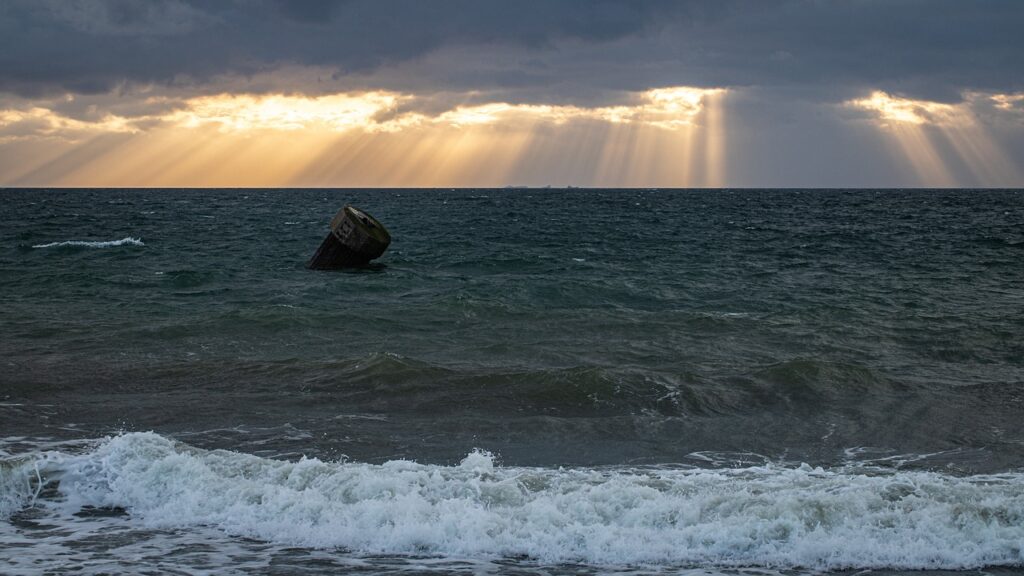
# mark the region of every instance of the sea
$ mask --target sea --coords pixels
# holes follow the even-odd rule
[[[658,574],[784,576],[828,574],[1024,574],[1024,190],[691,190],[506,188],[500,189],[3,189],[0,204],[0,574],[548,574]],[[362,269],[316,272],[305,267],[338,210],[350,203],[386,225],[394,240],[382,257]]]

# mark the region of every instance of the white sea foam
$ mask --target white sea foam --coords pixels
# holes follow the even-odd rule
[[[38,463],[45,479],[58,479],[63,498],[37,504],[72,512],[84,506],[123,507],[131,514],[126,520],[146,528],[210,529],[285,545],[344,549],[359,553],[424,554],[473,558],[526,555],[542,562],[580,561],[600,565],[636,564],[767,567],[949,569],[1024,564],[1024,474],[955,477],[938,473],[767,466],[725,470],[644,468],[564,469],[501,467],[486,452],[473,452],[459,465],[449,467],[394,461],[379,465],[303,460],[288,462],[225,451],[202,451],[151,433],[132,433],[110,439],[84,455],[49,453]],[[22,464],[0,477],[4,501],[27,503],[31,499],[33,467]]]
[[[23,459],[6,459],[0,461],[0,519],[5,519],[32,501],[38,493],[40,473],[35,462],[30,462]]]
[[[42,248],[63,247],[67,246],[76,247],[101,248],[114,247],[127,245],[140,246],[145,245],[140,238],[126,237],[119,240],[101,241],[87,241],[73,240],[34,245],[33,248]]]

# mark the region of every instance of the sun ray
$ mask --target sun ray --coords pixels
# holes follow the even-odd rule
[[[937,150],[930,136],[921,125],[910,123],[898,123],[890,126],[890,132],[896,140],[900,149],[912,166],[921,185],[931,187],[949,187],[957,184]]]
[[[956,159],[969,171],[974,182],[986,186],[1014,186],[1022,180],[1020,172],[975,114],[972,107],[980,97],[991,100],[997,109],[1005,110],[1016,101],[1014,95],[991,95],[965,94],[963,102],[950,104],[896,97],[881,91],[875,91],[868,97],[845,102],[847,106],[869,112],[874,118],[876,126],[895,141],[923,186],[949,187],[963,184],[963,180],[953,174],[939,149],[939,143],[946,143]]]
[[[393,92],[353,92],[312,96],[297,94],[219,94],[176,100],[151,95],[149,102],[166,111],[131,118],[109,113],[92,114],[93,121],[70,119],[44,106],[0,110],[0,138],[24,138],[4,135],[28,132],[31,138],[73,136],[65,151],[30,170],[18,171],[18,180],[93,186],[338,186],[499,186],[528,180],[537,185],[551,174],[567,174],[566,182],[599,186],[691,185],[695,180],[696,157],[702,158],[704,184],[720,185],[724,178],[725,147],[721,101],[726,91],[676,86],[626,94],[622,103],[597,106],[510,103],[500,101],[458,105],[429,113],[419,109],[417,96]],[[704,145],[699,150],[694,144],[697,136]]]
[[[706,187],[717,188],[725,185],[726,164],[724,118],[722,95],[721,91],[707,96],[706,100],[704,133],[705,165],[704,184]]]
[[[112,151],[121,146],[128,136],[122,134],[99,133],[69,147],[66,151],[22,177],[16,185],[89,186],[95,185],[88,180],[79,177],[84,171],[105,165]]]
[[[614,123],[609,126],[608,133],[603,140],[603,145],[598,162],[598,169],[594,175],[594,185],[600,185],[612,187],[618,187],[626,185],[626,168],[630,165],[636,136],[636,129],[634,125],[625,123]]]
[[[50,165],[62,156],[68,153],[75,145],[68,142],[62,142],[50,140],[42,141],[28,141],[0,143],[0,186],[30,186],[37,185],[33,175],[42,175],[46,173],[44,166]]]
[[[984,186],[1011,186],[1022,180],[1019,172],[1007,155],[995,142],[983,127],[976,116],[968,110],[960,110],[952,117],[950,122],[939,127],[943,134],[966,165],[978,183]]]
[[[353,185],[347,175],[359,163],[365,152],[373,143],[376,136],[363,133],[350,133],[337,134],[319,154],[310,156],[300,175],[296,176],[297,183],[301,182],[307,186],[324,186],[335,185],[344,186]]]

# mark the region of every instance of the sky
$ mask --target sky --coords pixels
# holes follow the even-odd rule
[[[605,0],[0,0],[0,187],[490,187],[517,186],[644,187],[1024,187],[1024,0],[721,0],[711,1]]]

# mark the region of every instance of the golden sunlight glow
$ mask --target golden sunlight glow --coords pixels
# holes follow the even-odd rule
[[[951,105],[926,101],[894,97],[882,91],[875,91],[867,98],[849,101],[847,105],[873,112],[881,119],[901,123],[917,124],[936,123],[951,114],[955,108]]]
[[[115,186],[492,186],[521,185],[650,186],[721,186],[725,180],[724,89],[670,87],[629,94],[621,104],[594,107],[498,102],[454,106],[431,113],[414,95],[383,91],[342,93],[316,96],[276,94],[224,94],[180,99],[152,96],[138,102],[139,115],[129,117],[90,110],[88,120],[71,118],[55,111],[73,100],[70,96],[49,106],[0,109],[0,145],[12,140],[24,147],[36,146],[40,137],[64,136],[60,143],[47,144],[45,152],[22,155],[27,161],[0,162],[0,185]],[[565,180],[552,183],[552,174]],[[90,108],[79,102],[76,109]]]
[[[111,133],[136,131],[129,119],[111,114],[104,115],[99,121],[88,122],[63,116],[47,108],[37,106],[26,109],[14,109],[0,110],[0,142],[27,136],[41,136],[65,138],[84,132],[102,132]]]
[[[891,96],[883,91],[875,91],[868,98],[846,101],[845,106],[866,112],[872,116],[878,128],[891,138],[915,172],[921,184],[927,186],[954,186],[958,184],[948,165],[951,160],[963,164],[979,183],[986,186],[1002,186],[1021,181],[1019,171],[1003,150],[999,146],[972,109],[976,101],[987,98],[995,103],[995,107],[1006,110],[1013,108],[1024,96],[1000,94],[985,96],[978,94],[965,94],[962,103],[949,104]],[[943,150],[949,150],[952,157],[944,160]]]
[[[558,124],[573,120],[596,120],[614,123],[638,123],[673,130],[692,125],[694,119],[703,109],[705,102],[724,93],[724,89],[704,89],[684,87],[674,87],[651,90],[641,93],[636,104],[587,108],[575,106],[564,106],[494,103],[472,106],[460,106],[437,117],[436,121],[460,126],[464,125],[504,123],[521,119],[552,122]]]
[[[391,110],[408,97],[386,92],[370,92],[359,94],[338,94],[316,97],[280,95],[259,96],[226,94],[195,98],[187,101],[185,109],[175,112],[166,119],[189,129],[210,124],[216,125],[227,131],[265,130],[269,129],[290,131],[317,128],[339,131],[355,128],[361,128],[372,131],[390,131],[400,129],[400,125],[389,122],[376,122],[375,117]]]
[[[723,93],[719,92],[712,95],[708,98],[707,118],[707,128],[704,132],[706,149],[705,156],[706,187],[719,187],[724,186],[726,165],[725,164],[726,154],[725,131],[723,124],[724,120],[724,113],[722,107],[722,99]]]
[[[460,106],[437,116],[433,121],[439,124],[450,124],[454,126],[467,126],[526,121],[533,122],[541,120],[557,123],[562,123],[575,115],[576,108],[540,105],[514,105],[506,103],[490,103],[476,106]]]
[[[1009,111],[1014,109],[1019,106],[1024,105],[1024,94],[998,94],[990,96],[990,99],[995,103],[995,107],[999,109]]]

